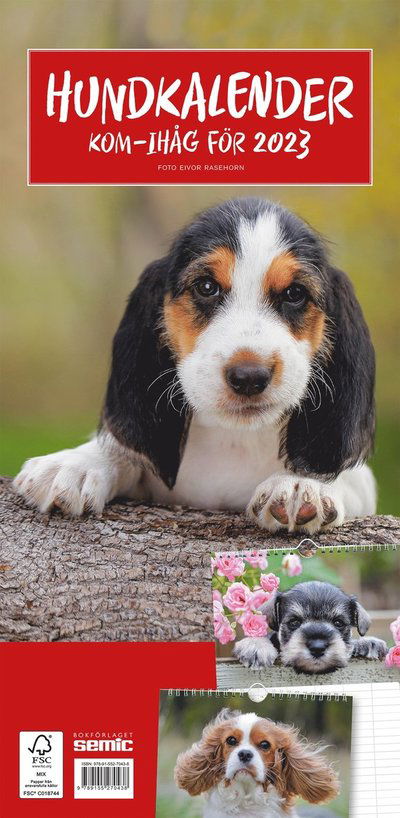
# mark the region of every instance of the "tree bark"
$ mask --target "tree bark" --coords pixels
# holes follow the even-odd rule
[[[252,525],[241,514],[139,505],[127,501],[111,503],[101,516],[67,519],[58,512],[43,515],[30,508],[13,493],[10,480],[4,478],[0,483],[0,641],[149,641],[211,641],[213,637],[211,612],[210,551],[265,547],[272,549],[294,548],[302,538],[298,533],[292,537],[284,534],[271,536]],[[314,536],[313,541],[324,547],[337,544],[368,546],[372,544],[388,545],[400,542],[400,519],[390,516],[376,516],[350,522],[333,532]]]

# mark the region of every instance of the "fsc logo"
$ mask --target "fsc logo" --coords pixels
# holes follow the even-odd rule
[[[29,798],[42,799],[63,797],[63,733],[50,731],[21,731],[20,736],[19,759],[19,792],[20,798]]]

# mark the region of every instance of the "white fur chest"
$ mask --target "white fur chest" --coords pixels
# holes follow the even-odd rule
[[[172,490],[167,489],[163,483],[151,473],[146,476],[146,483],[153,501],[161,503],[189,505],[201,508],[243,510],[251,498],[257,485],[279,469],[278,449],[279,445],[279,432],[275,425],[267,426],[260,430],[250,430],[229,429],[213,426],[208,426],[202,418],[195,418],[191,423],[188,439],[175,486]]]
[[[280,818],[284,815],[288,818],[288,813],[282,813],[282,801],[273,786],[266,793],[262,787],[247,776],[243,778],[239,775],[227,788],[223,782],[208,794],[204,811],[204,818]],[[289,818],[297,818],[292,811]]]

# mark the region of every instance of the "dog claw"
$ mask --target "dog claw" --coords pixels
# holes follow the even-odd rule
[[[251,508],[254,515],[257,517],[264,507],[267,501],[268,497],[265,493],[262,493],[257,499],[254,503]]]
[[[67,503],[65,499],[66,498],[58,497],[53,500],[53,502],[50,511],[53,510],[57,510],[61,511],[64,515],[68,516],[69,512],[68,504]]]
[[[311,534],[321,530],[341,524],[344,518],[344,508],[342,498],[327,486],[315,480],[286,475],[278,474],[269,478],[258,486],[246,509],[249,518],[254,521],[262,528],[275,532],[280,528],[285,528],[292,533],[297,531],[304,530]]]
[[[324,525],[328,524],[334,521],[337,517],[337,510],[331,498],[323,498],[322,503],[324,514]]]
[[[309,502],[304,502],[298,511],[296,518],[296,524],[301,525],[309,522],[315,518],[317,514],[317,509],[315,505]]]

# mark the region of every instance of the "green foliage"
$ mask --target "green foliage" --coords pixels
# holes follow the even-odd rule
[[[201,731],[205,725],[214,718],[221,709],[226,707],[244,712],[257,712],[260,716],[288,724],[293,724],[311,740],[316,741],[322,739],[335,745],[348,746],[350,741],[352,701],[349,697],[347,701],[314,697],[302,695],[298,696],[282,694],[273,696],[267,696],[263,702],[255,704],[245,695],[229,692],[209,694],[169,695],[167,691],[162,691],[160,697],[160,707],[162,727],[161,735],[166,736],[171,733],[183,736],[187,742],[198,740]]]
[[[392,581],[396,583],[400,582],[399,567],[399,556],[397,552],[393,550],[376,550],[369,552],[367,556],[359,560],[359,566],[361,582],[364,587],[370,586],[374,588],[381,588],[385,591],[386,586]]]
[[[302,574],[294,577],[289,577],[283,573],[281,568],[282,558],[280,555],[272,555],[268,557],[268,572],[276,573],[281,579],[279,589],[283,591],[294,586],[299,582],[303,582],[315,580],[330,582],[337,585],[341,585],[341,579],[339,574],[334,568],[329,566],[323,558],[316,556],[310,559],[302,559]]]
[[[400,517],[400,444],[399,419],[393,415],[386,417],[383,413],[379,414],[379,405],[378,408],[378,420],[375,449],[375,453],[371,463],[376,478],[378,490],[378,514],[393,514]]]
[[[282,568],[282,556],[273,554],[268,556],[268,564],[267,568],[262,570],[253,566],[245,560],[245,573],[234,580],[245,583],[251,590],[260,585],[260,578],[261,574],[273,573],[280,578],[279,590],[283,591],[288,589],[301,582],[316,580],[330,582],[333,584],[340,585],[341,581],[340,575],[325,560],[317,555],[311,559],[302,559],[302,574],[294,577],[289,577]],[[212,580],[212,588],[219,591],[224,595],[231,583],[226,577],[219,575],[215,570]]]
[[[202,807],[201,802],[197,799],[190,800],[188,799],[183,802],[179,801],[178,799],[170,796],[164,796],[160,795],[157,799],[156,818],[201,818],[202,814]]]
[[[26,459],[40,455],[47,454],[61,449],[73,447],[85,442],[89,438],[91,431],[95,430],[97,423],[96,415],[92,417],[77,419],[71,418],[48,421],[40,420],[36,421],[27,419],[26,421],[4,420],[1,426],[0,465],[0,475],[14,476],[19,470]]]

